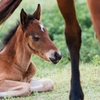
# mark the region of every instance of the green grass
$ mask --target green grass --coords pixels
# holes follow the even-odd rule
[[[31,95],[27,97],[18,98],[14,98],[2,99],[5,100],[68,100],[69,96],[70,84],[71,72],[70,74],[71,69],[70,64],[64,65],[60,63],[56,65],[54,65],[44,61],[44,62],[39,62],[39,64],[36,60],[35,62],[37,66],[37,72],[35,76],[33,77],[36,78],[51,78],[53,80],[54,84],[55,87],[53,91],[49,92],[41,93],[36,92],[31,94]],[[100,70],[99,66],[94,66],[90,64],[80,64],[81,80],[82,87],[85,95],[85,99],[83,100],[99,100],[100,98]],[[39,61],[41,61],[40,58]],[[42,65],[40,64],[42,63]]]

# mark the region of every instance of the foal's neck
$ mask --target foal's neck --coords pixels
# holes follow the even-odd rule
[[[4,57],[1,59],[4,59],[9,62],[14,63],[20,67],[22,67],[23,70],[27,70],[28,67],[30,62],[31,54],[27,49],[26,51],[26,48],[24,46],[25,40],[24,42],[23,36],[23,32],[20,27],[21,26],[19,26],[16,31],[16,32],[12,38],[9,42],[4,48],[0,54],[0,56]]]
[[[16,32],[16,36],[17,40],[16,38],[15,49],[16,49],[15,52],[16,50],[15,58],[15,62],[19,64],[21,64],[19,65],[25,67],[29,65],[31,56],[31,54],[25,47],[25,43],[24,34],[21,28],[19,27],[21,26],[19,26]]]

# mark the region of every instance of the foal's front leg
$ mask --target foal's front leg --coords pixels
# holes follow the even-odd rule
[[[0,100],[1,100],[1,98],[10,96],[14,97],[23,96],[27,96],[31,94],[32,93],[32,89],[29,83],[27,83],[16,81],[8,80],[4,80],[0,82]]]
[[[29,66],[28,70],[24,75],[24,77],[22,81],[27,82],[29,82],[31,86],[32,90],[32,92],[37,91],[41,92],[52,91],[54,87],[53,81],[52,80],[48,78],[36,79],[32,79],[32,78],[35,74],[36,73],[36,69],[35,65],[31,62]]]
[[[41,92],[52,91],[54,87],[53,81],[51,79],[47,78],[43,78],[39,79],[31,79],[30,83],[32,90],[32,92],[36,91]]]
[[[35,65],[31,62],[28,69],[26,73],[24,74],[23,79],[22,81],[26,82],[30,82],[31,78],[35,75],[36,71],[36,69]]]

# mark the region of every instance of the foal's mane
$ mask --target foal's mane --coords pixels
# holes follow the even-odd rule
[[[10,30],[8,33],[9,34],[5,34],[7,35],[3,38],[3,42],[2,40],[4,46],[8,44],[8,43],[14,35],[20,23],[18,20],[18,23],[15,25],[17,26],[15,26],[11,29]],[[34,20],[33,16],[32,15],[28,15],[28,20]]]
[[[8,43],[14,35],[19,25],[19,21],[18,24],[11,29],[9,30],[8,35],[7,33],[3,39],[3,41],[2,41],[4,46],[8,44]]]

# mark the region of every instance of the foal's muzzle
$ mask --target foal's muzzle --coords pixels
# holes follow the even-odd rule
[[[59,62],[60,59],[61,61],[62,55],[56,52],[54,52],[54,57],[53,58],[49,58],[52,63],[55,64]]]
[[[60,52],[61,51],[50,50],[50,51],[46,53],[46,56],[50,62],[51,61],[54,65],[55,64],[59,62],[60,59],[61,61],[62,56]]]

